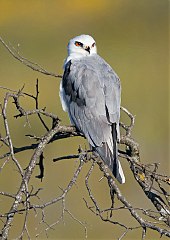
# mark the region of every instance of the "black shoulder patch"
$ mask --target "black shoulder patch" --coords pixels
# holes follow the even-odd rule
[[[71,65],[71,59],[66,65],[63,77],[62,86],[65,92],[65,94],[69,96],[70,98],[70,102],[74,102],[79,106],[84,106],[86,105],[85,100],[83,97],[82,99],[80,95],[79,97],[79,89],[75,90],[74,81],[72,81],[70,77],[69,77]]]
[[[64,89],[66,94],[68,95],[70,95],[66,93],[69,93],[69,88],[68,84],[69,86],[68,81],[69,83],[68,79],[70,78],[68,78],[70,71],[71,64],[71,60],[66,64],[64,73],[63,77],[62,86]]]

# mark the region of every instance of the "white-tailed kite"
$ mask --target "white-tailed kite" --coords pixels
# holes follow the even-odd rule
[[[106,61],[98,55],[95,41],[90,35],[81,35],[70,40],[68,44],[68,55],[64,65],[64,74],[60,86],[60,94],[63,110],[68,112],[72,124],[75,125],[78,130],[83,133],[94,151],[98,153],[101,158],[108,166],[114,175],[120,183],[124,183],[125,179],[121,165],[118,159],[118,152],[117,143],[120,139],[119,124],[120,112],[121,90],[120,81],[117,75]]]

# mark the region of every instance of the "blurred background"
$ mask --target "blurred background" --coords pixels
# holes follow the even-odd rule
[[[18,0],[14,1],[6,0],[0,0],[0,35],[7,43],[14,47],[25,57],[39,64],[50,71],[59,74],[63,73],[63,62],[67,55],[67,44],[70,38],[82,34],[88,34],[93,36],[97,43],[98,53],[110,64],[120,77],[122,86],[122,105],[137,117],[132,137],[140,144],[141,160],[144,164],[156,162],[161,163],[159,171],[165,174],[169,174],[169,157],[168,153],[169,143],[169,124],[168,119],[169,107],[168,103],[169,87],[168,78],[169,58],[168,53],[169,49],[168,28],[169,0],[163,0],[91,0],[82,1],[74,0],[55,0],[47,1],[43,0],[29,1]],[[62,111],[59,96],[59,87],[60,79],[49,77],[33,71],[20,63],[11,56],[0,43],[0,85],[17,90],[25,84],[25,91],[34,95],[36,79],[39,79],[40,94],[39,103],[40,108],[46,107],[46,110],[59,116],[63,124],[69,124],[68,115]],[[30,184],[36,188],[43,188],[40,194],[41,201],[49,200],[61,194],[60,188],[66,187],[78,164],[76,160],[66,160],[61,162],[53,163],[52,159],[59,156],[76,153],[79,145],[83,147],[88,146],[87,142],[78,138],[58,141],[48,146],[44,153],[45,159],[45,177],[42,182],[33,177]],[[68,195],[66,203],[67,208],[80,220],[87,223],[88,233],[88,239],[118,239],[123,232],[121,228],[103,222],[86,208],[83,197],[89,201],[84,183],[85,176],[91,166],[89,162],[84,168],[77,184]],[[11,135],[13,139],[13,144],[17,147],[33,143],[24,135],[31,134],[41,136],[46,132],[35,115],[29,118],[30,127],[23,118],[17,120],[12,117],[17,113],[12,103],[8,109]],[[126,161],[122,159],[122,164],[127,180],[126,184],[119,187],[128,200],[136,207],[152,208],[149,202],[145,200],[144,194],[136,184]],[[50,239],[84,239],[84,228],[66,214],[64,219],[66,224],[60,223],[47,233]],[[0,191],[15,193],[18,188],[20,179],[11,162],[9,162],[0,174]],[[110,207],[109,192],[104,181],[99,182],[101,175],[96,165],[95,171],[91,179],[91,186],[95,196],[101,207]],[[41,219],[40,212],[35,219],[35,213],[29,216],[28,224],[32,238],[48,226],[39,223]],[[56,221],[61,214],[61,203],[46,210],[46,220],[50,224]],[[23,216],[17,216],[10,235],[11,239],[16,238],[22,227]],[[137,222],[131,220],[129,213],[121,212],[115,214],[115,220],[120,219],[129,226],[137,226]],[[27,165],[33,150],[16,155],[23,167]],[[11,201],[1,197],[0,208],[3,212],[9,210]],[[126,235],[125,239],[141,239],[141,230],[135,230]],[[25,109],[35,109],[34,101],[23,98],[22,102]],[[146,239],[159,239],[160,235],[149,231]],[[5,91],[0,88],[0,101],[2,103]],[[2,118],[0,124],[0,132],[4,134]],[[46,237],[43,230],[38,238],[42,239]],[[38,166],[34,174],[35,176],[39,174]],[[51,122],[45,118],[46,123],[50,126]],[[0,228],[4,225],[0,221]],[[0,148],[0,156],[3,150]]]

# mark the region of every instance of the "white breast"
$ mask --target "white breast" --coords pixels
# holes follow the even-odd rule
[[[67,112],[68,112],[68,110],[65,99],[65,94],[64,90],[62,86],[62,81],[61,79],[60,85],[60,89],[59,94],[62,106],[63,110]]]

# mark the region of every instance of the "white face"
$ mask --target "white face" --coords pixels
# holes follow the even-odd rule
[[[84,56],[89,56],[95,53],[97,53],[97,49],[95,41],[91,36],[87,35],[80,35],[70,40],[68,44],[68,55],[75,54],[73,55],[78,55],[83,57]]]

